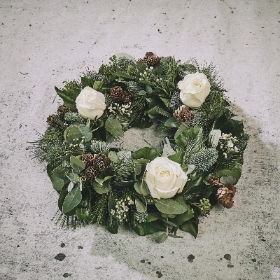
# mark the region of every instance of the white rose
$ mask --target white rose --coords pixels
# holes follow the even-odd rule
[[[146,176],[145,180],[150,191],[152,197],[157,199],[164,198],[164,199],[174,197],[177,193],[181,193],[186,183],[188,178],[186,174],[182,171],[181,165],[171,160],[166,157],[158,157],[147,164],[146,169]]]
[[[100,118],[103,114],[104,111],[106,107],[105,100],[105,98],[103,94],[97,91],[92,88],[87,86],[83,89],[82,90],[76,99],[76,107],[79,113],[82,117],[91,119]]]
[[[196,72],[198,73],[193,74],[189,74],[184,77],[184,79],[178,82],[178,87],[181,91],[180,94],[180,98],[183,104],[184,104],[192,108],[197,108],[201,106],[210,92],[210,84],[205,74]]]

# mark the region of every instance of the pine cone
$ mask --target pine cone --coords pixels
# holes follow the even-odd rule
[[[94,168],[100,172],[104,171],[107,167],[109,163],[109,159],[105,154],[99,153],[100,154],[95,154],[94,157],[93,164]]]
[[[57,113],[59,117],[63,118],[65,114],[65,113],[70,112],[70,108],[67,106],[63,104],[64,105],[60,105],[58,108]]]
[[[110,96],[114,101],[124,103],[128,103],[130,102],[132,97],[131,94],[126,91],[120,87],[118,86],[114,86],[114,87],[110,89]]]
[[[54,125],[54,120],[56,116],[57,115],[49,115],[47,118],[46,122],[52,127],[54,126],[53,123]]]
[[[90,154],[84,154],[81,156],[81,160],[85,163],[86,163],[87,168],[88,166],[92,166],[94,161],[94,155],[89,153]]]
[[[148,66],[154,66],[160,62],[161,58],[162,57],[159,57],[155,54],[152,52],[146,52],[145,57],[144,55],[143,61],[145,61],[146,62]]]
[[[124,94],[125,95],[124,91],[125,92],[122,88],[118,86],[114,86],[114,87],[110,89],[110,96],[113,100],[117,102],[121,102],[123,98]]]
[[[125,95],[123,97],[122,101],[124,104],[128,103],[132,101],[132,95],[129,93],[125,91]]]
[[[234,203],[234,201],[232,200],[235,195],[236,191],[236,187],[233,185],[228,185],[226,186],[221,186],[217,191],[216,196],[218,200],[224,207],[228,208],[232,208]]]
[[[173,115],[179,122],[184,123],[189,126],[191,122],[191,119],[193,114],[189,107],[185,105],[181,105],[173,114]]]
[[[54,114],[49,116],[48,116],[46,121],[50,126],[56,128],[54,127],[59,127],[60,122],[61,122],[58,116],[59,115]]]
[[[94,179],[95,176],[99,173],[96,169],[96,168],[92,166],[88,166],[84,173],[84,174],[87,180],[89,181],[93,179]]]

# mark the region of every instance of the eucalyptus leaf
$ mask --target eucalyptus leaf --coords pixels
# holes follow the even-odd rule
[[[79,175],[73,172],[72,172],[67,175],[67,176],[71,182],[75,184],[79,182],[79,178],[81,177],[77,176]]]
[[[146,91],[142,90],[138,92],[137,95],[142,96],[146,96]]]
[[[84,141],[87,142],[89,142],[92,138],[92,133],[89,127],[83,124],[79,124],[78,127],[83,135],[82,137],[84,137]]]
[[[140,174],[141,174],[142,170],[142,164],[140,164],[136,162],[134,165],[134,171],[136,176]]]
[[[162,243],[168,238],[168,234],[165,232],[160,234],[155,238],[156,243],[157,242],[158,243]]]
[[[99,194],[103,194],[108,193],[111,189],[111,187],[109,183],[108,182],[103,184],[103,185],[100,184],[96,182],[93,182],[93,187],[95,191]]]
[[[159,214],[158,212],[156,213],[149,213],[146,219],[147,222],[152,222],[157,220],[160,219],[160,215],[156,215]]]
[[[138,181],[134,183],[134,188],[136,191],[138,193],[144,196],[146,196],[150,194],[150,192],[146,183],[143,179],[142,181]]]
[[[71,125],[65,129],[64,133],[64,137],[65,141],[69,143],[70,144],[79,144],[81,142],[83,135],[83,134],[77,125]]]
[[[147,93],[152,94],[153,92],[153,90],[151,86],[150,85],[146,85],[146,89]]]
[[[181,214],[187,211],[188,209],[189,208],[184,205],[183,205],[172,199],[155,199],[155,205],[160,212],[164,214]]]
[[[125,58],[132,61],[136,63],[136,61],[134,57],[126,53],[119,53],[115,55],[116,59]]]
[[[152,160],[156,158],[157,157],[161,156],[161,152],[153,148],[145,147],[136,151],[132,154],[132,158],[135,159],[139,159],[143,158],[145,159]]]
[[[135,202],[136,210],[141,213],[145,213],[146,211],[146,207],[139,199],[135,199]]]
[[[115,119],[114,118],[110,116],[105,123],[105,129],[114,136],[116,137],[120,137],[123,136],[123,131],[122,126],[119,120]]]
[[[100,81],[95,81],[92,87],[94,87],[92,88],[98,91],[102,89],[102,82]]]
[[[63,213],[67,213],[74,209],[80,203],[82,199],[82,195],[78,187],[76,186],[70,191],[65,198],[63,203],[62,208]]]
[[[176,118],[172,117],[168,118],[165,122],[164,125],[167,127],[175,128],[179,126],[179,124]]]
[[[238,179],[234,178],[236,177],[230,176],[223,176],[220,178],[220,182],[225,185],[235,185],[237,183]]]
[[[59,166],[54,168],[48,165],[47,168],[47,172],[50,179],[52,183],[55,190],[60,192],[64,185],[66,185],[70,181],[67,175],[69,173],[69,169],[66,167]]]
[[[102,186],[104,182],[108,181],[109,180],[115,176],[107,176],[103,178],[101,178],[95,177],[95,181]]]
[[[108,159],[109,158],[111,162],[117,163],[119,160],[117,153],[113,151],[110,151],[108,155]]]
[[[76,172],[74,173],[79,173],[85,169],[86,165],[84,162],[77,157],[73,156],[71,156],[70,159],[70,164],[73,169]]]
[[[150,194],[150,191],[145,181],[143,180],[141,181],[135,182],[134,185],[134,189],[140,194],[146,196]]]
[[[188,232],[194,236],[196,238],[198,233],[198,229],[197,224],[195,221],[189,220],[190,221],[186,221],[183,225],[182,224],[180,228],[184,231]]]

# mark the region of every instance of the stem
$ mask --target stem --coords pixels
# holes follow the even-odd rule
[[[166,234],[168,237],[169,234],[168,223],[166,226]],[[167,223],[168,222],[168,218],[166,218]]]
[[[89,129],[90,127],[90,125],[91,121],[88,117],[86,125]]]

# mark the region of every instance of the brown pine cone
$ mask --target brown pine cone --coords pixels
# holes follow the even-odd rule
[[[93,165],[97,171],[98,170],[100,172],[104,171],[107,167],[109,163],[109,159],[105,154],[99,153],[100,154],[95,154],[94,156]]]
[[[185,105],[181,105],[173,114],[173,115],[180,123],[184,123],[188,125],[189,126],[191,122],[191,119],[193,114],[189,107]]]
[[[228,185],[226,186],[221,186],[217,191],[216,196],[218,200],[224,207],[228,208],[232,208],[234,203],[234,201],[232,200],[235,195],[236,191],[236,187],[233,185]]]
[[[47,118],[46,122],[52,127],[54,126],[54,122],[56,115],[49,115]]]
[[[89,153],[87,154],[83,154],[81,157],[81,159],[85,164],[86,162],[86,166],[90,166],[93,165],[94,159],[94,155]]]
[[[125,91],[119,86],[114,86],[114,87],[110,89],[110,96],[113,100],[117,102],[121,102],[123,98],[124,94],[125,96]]]
[[[132,98],[131,94],[127,92],[127,91],[123,89],[119,86],[114,86],[114,87],[110,89],[110,96],[114,101],[122,103],[128,103],[130,102]]]
[[[87,167],[87,168],[84,173],[86,179],[89,181],[95,178],[95,177],[99,172],[94,168],[96,167],[91,166]]]
[[[65,114],[65,113],[70,112],[70,108],[67,106],[63,104],[64,105],[60,105],[58,108],[57,113],[59,117],[63,118]]]
[[[58,115],[54,114],[49,116],[48,116],[46,121],[50,126],[56,128],[54,127],[59,127],[59,125],[61,122],[61,121]]]
[[[132,100],[132,95],[126,91],[125,90],[125,95],[123,96],[122,103],[126,103],[124,104],[131,102]]]
[[[160,62],[161,58],[162,57],[159,57],[155,54],[152,52],[146,52],[145,56],[144,56],[143,60],[146,61],[147,65],[150,66],[154,66]]]

